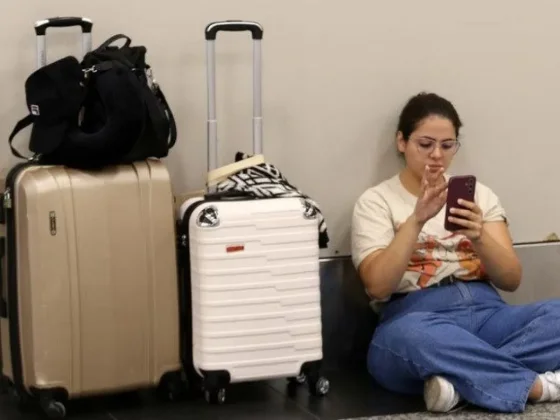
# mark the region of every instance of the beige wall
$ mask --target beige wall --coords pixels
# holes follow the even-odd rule
[[[560,267],[560,244],[550,244],[526,245],[516,246],[516,251],[523,267],[523,278],[520,286],[514,293],[504,292],[500,293],[508,303],[515,304],[522,304],[560,297],[560,283],[559,279]]]
[[[26,114],[23,84],[35,65],[34,20],[57,15],[85,15],[94,20],[94,46],[113,34],[122,32],[148,47],[148,57],[178,119],[179,140],[168,161],[177,191],[202,188],[206,161],[206,92],[204,27],[209,21],[236,18],[260,21],[265,29],[263,48],[264,70],[264,121],[265,155],[282,169],[289,179],[321,204],[326,215],[332,242],[327,254],[347,254],[350,215],[354,201],[365,188],[391,174],[399,167],[391,141],[397,113],[406,98],[420,90],[434,90],[454,100],[465,122],[464,147],[457,159],[456,172],[472,172],[498,192],[509,212],[516,241],[540,240],[553,231],[560,232],[560,203],[557,179],[546,179],[544,173],[557,165],[559,153],[556,119],[560,110],[560,28],[557,24],[560,6],[557,0],[510,1],[388,0],[288,0],[275,2],[263,0],[182,0],[140,1],[23,0],[15,11],[7,11],[10,0],[0,5],[0,39],[3,44],[0,65],[0,137],[0,166],[14,162],[7,146],[7,138],[15,122]],[[251,143],[250,121],[251,42],[244,33],[218,37],[218,117],[221,142],[221,165],[232,161],[235,150],[249,150]],[[48,36],[51,59],[79,50],[79,39],[64,29]],[[25,145],[27,132],[18,136],[18,145]],[[532,175],[521,175],[524,170],[534,170]]]

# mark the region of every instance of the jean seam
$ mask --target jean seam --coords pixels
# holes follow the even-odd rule
[[[426,375],[428,374],[428,370],[414,361],[407,358],[395,352],[391,349],[389,348],[383,347],[376,343],[372,343],[373,346],[376,347],[381,350],[387,351],[395,356],[396,356],[405,361],[411,363],[418,369],[426,373]]]
[[[528,335],[529,333],[533,333],[536,329],[538,324],[541,320],[541,318],[546,317],[546,313],[542,314],[539,314],[524,327],[522,327],[524,330],[523,334],[518,341],[512,344],[510,348],[513,350],[517,350],[521,347],[526,344]],[[510,343],[500,344],[499,349],[501,349]]]
[[[523,406],[524,402],[522,397],[519,398],[519,400],[515,400],[503,399],[492,395],[479,388],[470,381],[464,378],[464,380],[467,384],[478,391],[482,394],[502,402],[507,403],[517,404],[521,403]],[[387,351],[392,354],[404,360],[413,364],[427,373],[427,369],[419,365],[415,362],[397,353],[391,349],[380,345],[378,343],[372,342],[371,344],[379,349]],[[424,334],[424,337],[426,337],[435,344],[439,344],[430,337]],[[417,333],[422,331],[416,328],[410,327]]]
[[[518,350],[523,346],[524,346],[527,340],[528,334],[533,332],[535,329],[535,324],[540,320],[538,316],[537,318],[533,319],[526,327],[524,332],[520,338],[517,343],[513,343],[512,347],[511,345],[511,350]],[[500,348],[504,347],[504,345],[502,345],[498,348]]]

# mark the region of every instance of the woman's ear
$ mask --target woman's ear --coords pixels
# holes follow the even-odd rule
[[[403,133],[400,131],[399,130],[396,137],[397,147],[398,151],[401,153],[405,153],[406,148],[406,144],[407,142],[404,138]]]

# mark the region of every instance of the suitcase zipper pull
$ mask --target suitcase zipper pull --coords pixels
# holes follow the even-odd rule
[[[4,209],[12,208],[12,201],[10,189],[6,189],[3,195],[3,205]]]

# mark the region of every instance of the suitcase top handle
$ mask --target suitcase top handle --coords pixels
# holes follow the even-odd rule
[[[254,40],[261,40],[263,36],[263,29],[261,25],[255,22],[248,21],[234,20],[226,20],[228,21],[215,22],[208,24],[206,28],[205,33],[206,40],[215,40],[218,32],[221,31],[228,31],[232,32],[237,31],[250,31]]]
[[[67,27],[80,26],[83,33],[91,33],[93,24],[91,20],[87,18],[81,17],[56,17],[47,19],[40,20],[35,23],[35,31],[37,36],[46,35],[46,30],[50,27],[56,27],[60,28]]]
[[[46,51],[47,47],[46,42],[46,35],[47,29],[52,27],[61,28],[75,27],[77,26],[81,27],[82,37],[82,52],[84,55],[88,52],[92,50],[92,34],[93,22],[91,19],[84,17],[54,17],[36,21],[34,26],[37,40],[37,68],[41,68],[47,64],[47,55]]]

